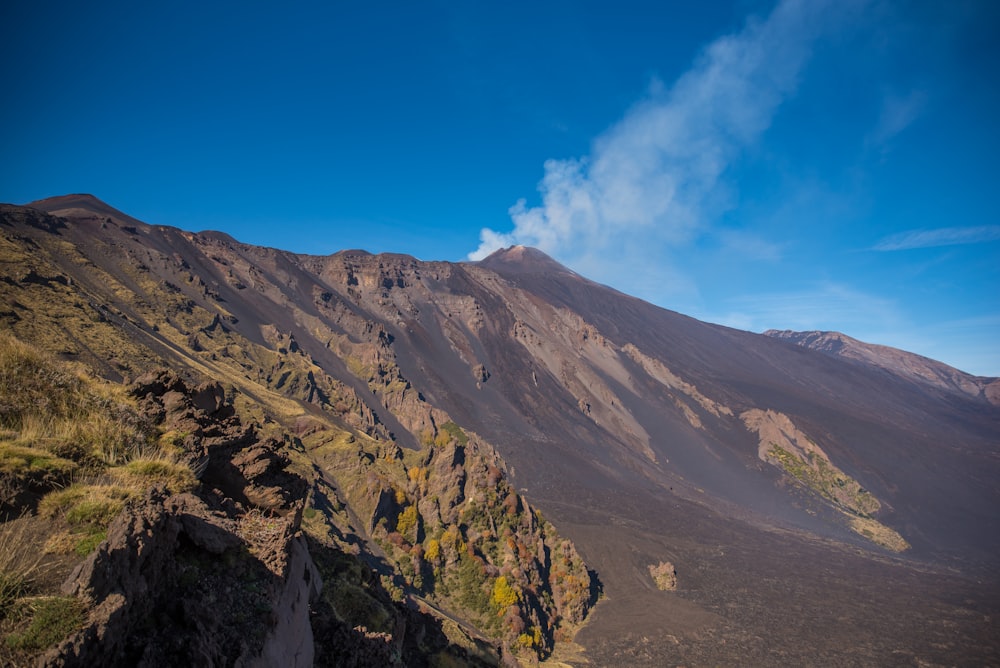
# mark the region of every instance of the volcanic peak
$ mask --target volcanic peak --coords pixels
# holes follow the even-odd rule
[[[542,251],[536,248],[519,245],[514,245],[509,247],[497,250],[476,264],[500,273],[535,274],[550,273],[554,272],[575,275],[573,271],[558,262]]]

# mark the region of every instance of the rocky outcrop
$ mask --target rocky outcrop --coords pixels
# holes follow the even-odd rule
[[[162,666],[193,665],[238,666],[312,666],[314,650],[309,607],[320,591],[321,581],[298,528],[306,489],[304,480],[286,470],[288,460],[274,439],[259,439],[252,426],[244,425],[222,399],[221,387],[212,382],[191,388],[171,372],[157,372],[138,379],[131,390],[167,431],[182,435],[186,456],[201,475],[201,486],[193,493],[169,494],[162,486],[151,489],[142,499],[131,502],[109,527],[107,539],[76,568],[63,587],[64,594],[84,597],[91,604],[86,626],[43,656],[40,666]]]
[[[233,407],[224,403],[224,390],[218,382],[207,382],[190,388],[173,372],[159,371],[142,376],[133,383],[131,392],[144,403],[146,411],[157,416],[162,422],[163,429],[178,435],[187,460],[205,485],[208,492],[236,502],[244,507],[256,507],[280,515],[302,509],[307,483],[300,477],[285,471],[290,461],[282,451],[282,444],[273,439],[259,439],[253,426],[244,424],[235,414]]]
[[[759,437],[758,458],[776,467],[797,484],[816,494],[846,516],[852,530],[869,540],[894,552],[902,552],[910,548],[906,540],[894,530],[875,519],[875,515],[884,510],[883,504],[857,481],[835,465],[825,451],[796,426],[786,414],[771,410],[752,409],[742,413],[740,417],[748,430]]]
[[[570,541],[563,538],[508,482],[505,463],[488,443],[449,420],[439,425],[437,433],[427,433],[421,451],[402,451],[398,447],[357,439],[338,447],[320,446],[313,451],[321,468],[335,473],[344,496],[394,569],[387,581],[402,594],[432,602],[471,623],[510,657],[535,658],[551,653],[556,638],[583,621],[595,602],[600,585]]]

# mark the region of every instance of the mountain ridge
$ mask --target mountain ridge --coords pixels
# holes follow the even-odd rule
[[[588,655],[599,663],[621,663],[644,637],[676,636],[680,643],[655,641],[639,664],[774,662],[779,648],[785,661],[808,662],[807,646],[820,646],[837,661],[889,656],[890,646],[912,648],[913,655],[945,662],[949,652],[930,646],[946,637],[945,627],[931,619],[962,619],[958,591],[988,608],[985,589],[966,578],[996,582],[999,521],[994,487],[1000,411],[974,397],[933,393],[905,378],[765,336],[700,322],[562,271],[526,249],[478,263],[444,263],[347,251],[328,256],[307,256],[244,245],[227,238],[143,225],[131,232],[93,217],[63,218],[58,238],[46,230],[56,223],[14,207],[4,209],[3,229],[17,230],[5,243],[4,326],[67,357],[91,362],[108,375],[133,375],[156,357],[194,373],[222,379],[244,398],[294,407],[293,425],[305,434],[313,416],[330,416],[363,437],[418,453],[425,431],[434,436],[446,422],[492,445],[507,464],[511,484],[573,541],[608,593],[578,636]],[[960,623],[975,657],[995,656],[987,627]],[[660,592],[648,573],[661,562],[677,565],[678,591]],[[806,610],[817,630],[796,627],[792,642],[774,631],[797,623],[794,605]],[[920,605],[910,610],[896,591],[922,592]],[[25,254],[16,235],[32,239],[39,250]],[[920,638],[908,631],[918,620],[932,630]],[[864,626],[847,629],[837,620],[847,614]],[[541,270],[518,270],[516,256]]]
[[[799,331],[770,329],[763,335],[791,342],[803,347],[878,367],[907,379],[951,392],[979,397],[994,405],[1000,405],[1000,378],[973,375],[936,360],[894,347],[864,342],[839,332],[825,331]]]

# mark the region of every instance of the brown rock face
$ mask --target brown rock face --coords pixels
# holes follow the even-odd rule
[[[254,546],[283,553],[284,569],[277,574],[247,552],[239,522],[190,493],[171,496],[155,490],[141,502],[131,506],[111,525],[107,541],[75,571],[63,589],[67,595],[82,595],[94,603],[87,627],[41,658],[42,666],[86,666],[269,665],[312,666],[313,641],[309,621],[309,602],[318,592],[320,581],[301,539],[287,539],[279,546]]]
[[[131,389],[151,413],[162,417],[164,429],[188,431],[185,444],[192,458],[208,458],[199,491],[173,495],[155,487],[142,500],[131,502],[109,528],[107,539],[75,570],[63,587],[64,594],[81,596],[93,603],[86,627],[41,657],[41,666],[153,666],[204,665],[231,666],[312,666],[313,640],[309,617],[310,603],[318,594],[322,583],[297,528],[306,489],[304,480],[284,470],[288,463],[273,440],[260,441],[221,401],[220,388],[216,382],[189,389],[185,382],[170,372],[155,372],[138,379]]]

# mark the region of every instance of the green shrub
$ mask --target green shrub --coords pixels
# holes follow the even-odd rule
[[[459,602],[467,609],[483,616],[490,611],[490,600],[484,589],[486,578],[484,570],[477,560],[466,553],[461,553],[454,583]]]
[[[447,434],[459,444],[463,446],[467,445],[469,439],[467,435],[457,424],[452,421],[448,421],[441,425],[441,431]]]

